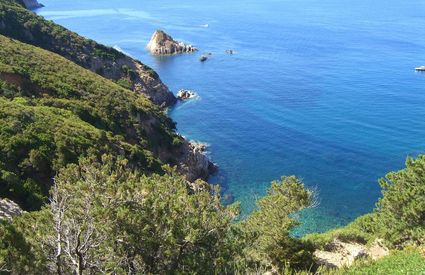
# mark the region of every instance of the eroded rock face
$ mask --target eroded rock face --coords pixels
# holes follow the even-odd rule
[[[185,176],[188,181],[195,181],[196,179],[200,179],[207,180],[210,175],[216,172],[217,169],[216,165],[211,162],[205,154],[206,146],[205,144],[195,142],[191,141],[185,141],[182,147],[182,154],[179,163],[178,167],[178,171]]]
[[[90,58],[90,70],[99,74],[106,78],[116,80],[123,79],[127,79],[132,86],[132,90],[145,96],[157,105],[164,107],[169,107],[176,103],[176,98],[166,85],[161,80],[155,72],[140,62],[126,55],[123,55],[118,58],[112,63],[108,60],[100,58]]]
[[[16,216],[21,215],[23,212],[23,210],[14,202],[10,200],[6,199],[0,199],[0,220],[11,219]]]
[[[316,259],[317,264],[326,266],[330,268],[340,268],[346,266],[351,266],[357,259],[370,257],[371,259],[376,260],[383,257],[388,255],[389,251],[383,244],[382,240],[376,240],[369,248],[362,244],[351,242],[345,242],[335,239],[332,243],[331,242],[325,250],[319,250],[315,251],[314,255]]]
[[[26,8],[29,9],[35,9],[40,8],[45,6],[41,4],[36,0],[23,0],[23,2]]]
[[[197,49],[191,45],[186,44],[182,42],[175,41],[172,37],[161,30],[157,30],[152,36],[150,41],[147,46],[148,50],[155,55],[169,55],[183,53],[192,53],[197,51]]]

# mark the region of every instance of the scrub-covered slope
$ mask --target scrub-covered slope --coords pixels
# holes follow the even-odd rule
[[[37,15],[23,7],[18,1],[10,0],[0,0],[0,34],[16,39],[23,42],[37,46],[56,53],[76,63],[81,66],[118,83],[137,92],[145,95],[152,100],[155,104],[163,106],[169,106],[175,103],[176,99],[166,86],[162,83],[158,75],[150,68],[139,61],[135,60],[112,48],[101,45],[92,40],[83,37]]]
[[[56,171],[68,163],[77,161],[79,157],[91,154],[99,156],[104,153],[111,153],[124,156],[130,160],[130,165],[146,172],[160,172],[160,163],[179,164],[185,141],[174,132],[175,125],[161,110],[147,99],[83,68],[53,53],[0,35],[0,145],[1,195],[15,200],[27,209],[38,208],[44,199]]]

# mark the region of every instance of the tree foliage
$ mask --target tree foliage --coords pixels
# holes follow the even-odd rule
[[[169,274],[173,273],[222,274],[232,274],[240,270],[273,269],[283,270],[287,267],[301,267],[301,260],[309,258],[309,250],[289,234],[289,230],[296,225],[294,217],[289,217],[293,212],[309,205],[310,194],[295,177],[283,178],[281,182],[274,182],[267,196],[259,201],[259,208],[251,217],[241,222],[235,222],[239,207],[235,205],[226,207],[222,205],[218,189],[201,181],[191,184],[168,168],[168,174],[146,176],[130,168],[126,159],[104,155],[101,162],[93,158],[82,159],[78,165],[72,164],[60,172],[51,191],[50,204],[44,210],[24,215],[15,219],[12,225],[16,228],[17,236],[21,236],[22,242],[15,243],[17,247],[6,249],[10,255],[1,259],[14,272],[24,268],[35,267],[59,274],[125,273],[136,274]],[[10,260],[20,257],[26,261]],[[4,238],[3,245],[8,243]],[[33,251],[31,255],[25,251]]]
[[[377,216],[375,220],[379,223],[380,234],[394,246],[401,247],[408,245],[418,245],[425,244],[425,156],[421,155],[415,160],[409,157],[406,162],[406,168],[397,172],[388,173],[385,178],[380,179],[379,183],[382,189],[383,197],[379,200],[375,212]]]
[[[291,237],[290,232],[298,223],[295,213],[303,209],[312,205],[312,192],[304,188],[303,183],[292,175],[291,177],[282,177],[281,181],[274,181],[268,191],[266,196],[257,201],[257,210],[252,213],[247,219],[242,221],[238,226],[242,233],[245,242],[243,254],[244,260],[248,266],[252,268],[259,266],[264,266],[281,271],[287,267],[298,268],[309,268],[312,264],[312,246],[295,238]]]

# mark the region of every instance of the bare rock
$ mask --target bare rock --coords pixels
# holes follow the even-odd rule
[[[367,250],[365,246],[361,244],[344,242],[336,239],[327,247],[327,251],[317,251],[313,254],[316,258],[316,262],[320,265],[324,265],[331,268],[339,268],[344,266],[348,266],[352,265],[355,260],[363,257],[367,257]]]
[[[346,266],[351,266],[355,260],[368,257],[374,260],[381,258],[389,254],[389,250],[383,245],[382,240],[376,240],[370,248],[368,248],[362,244],[351,242],[344,242],[336,239],[327,246],[326,250],[318,250],[314,252],[317,264],[326,266],[332,268],[340,268]]]
[[[23,210],[14,202],[8,199],[0,199],[0,220],[11,219],[16,216],[18,216],[22,214],[23,212]]]
[[[184,53],[192,53],[197,51],[197,49],[191,45],[183,43],[184,42],[175,41],[172,37],[161,30],[157,30],[152,36],[150,41],[147,46],[148,50],[155,55],[168,55]]]
[[[177,93],[177,99],[181,100],[183,100],[181,101],[186,100],[196,97],[197,94],[194,92],[189,90],[185,90],[183,89],[181,90]]]
[[[389,255],[390,253],[389,249],[385,246],[382,239],[379,239],[375,240],[371,247],[368,249],[368,253],[370,257],[374,260],[377,260],[381,258]]]
[[[164,107],[168,107],[174,105],[177,100],[173,94],[154,71],[140,62],[126,55],[122,55],[121,57],[116,59],[114,63],[108,63],[110,61],[99,58],[91,58],[89,63],[91,71],[97,72],[101,71],[101,75],[106,78],[116,80],[128,78],[130,84],[132,82],[132,90],[147,97],[149,99],[155,104]]]
[[[180,159],[178,167],[178,171],[185,176],[188,181],[194,181],[197,179],[201,179],[205,180],[208,179],[209,175],[214,173],[217,168],[209,159],[205,154],[206,146],[205,144],[195,142],[191,141],[185,141],[182,147],[182,155]]]

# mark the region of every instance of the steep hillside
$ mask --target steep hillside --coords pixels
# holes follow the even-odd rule
[[[156,106],[147,99],[83,68],[53,53],[0,35],[0,98],[0,137],[1,196],[14,199],[27,209],[38,208],[44,201],[56,171],[67,164],[76,162],[80,156],[92,155],[99,156],[104,153],[124,156],[130,161],[129,165],[147,173],[161,171],[161,163],[177,165],[179,170],[190,180],[208,176],[208,160],[199,152],[195,152],[188,142],[174,132],[175,124]]]
[[[116,82],[139,93],[144,94],[156,104],[162,106],[169,106],[174,104],[176,100],[174,96],[169,90],[161,81],[159,77],[152,69],[138,61],[131,58],[114,49],[99,44],[94,41],[85,38],[37,15],[21,6],[18,1],[10,0],[0,0],[0,34],[16,39],[23,42],[37,46],[56,53],[91,71]]]

